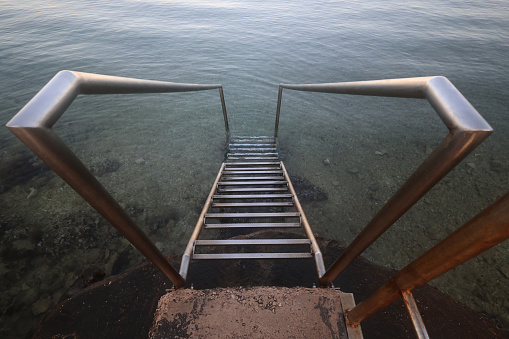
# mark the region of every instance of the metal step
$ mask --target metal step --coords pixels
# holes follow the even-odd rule
[[[297,228],[301,227],[301,223],[237,223],[215,224],[209,224],[205,223],[203,228],[210,229],[220,229],[243,228]]]
[[[218,208],[239,207],[292,207],[294,206],[293,202],[259,202],[253,203],[249,202],[233,203],[217,203],[213,202],[211,206],[213,208]]]
[[[228,176],[224,177],[224,175],[221,179],[226,181],[227,180],[284,180],[284,177],[282,176],[236,176]]]
[[[292,194],[259,194],[257,195],[213,195],[212,199],[274,199],[289,198],[293,198]]]
[[[232,156],[228,155],[227,158],[229,160],[256,160],[265,161],[278,160],[278,157],[264,157],[246,156],[241,156],[243,157],[237,156]]]
[[[249,140],[270,140],[275,141],[275,137],[265,136],[234,136],[230,138],[230,141],[235,141],[242,140],[240,141]]]
[[[193,254],[191,259],[198,260],[216,260],[247,259],[300,259],[313,258],[313,255],[310,253],[223,253],[219,254]]]
[[[223,175],[243,175],[262,174],[281,174],[282,177],[283,175],[283,171],[279,170],[275,170],[257,171],[248,170],[242,171],[235,171],[225,170],[227,171],[223,171]]]
[[[252,145],[266,145],[275,146],[277,145],[275,141],[274,140],[266,139],[259,139],[257,140],[253,139],[251,140],[234,140],[229,143],[229,147],[231,145],[237,146]]]
[[[262,143],[250,144],[245,143],[241,144],[230,144],[228,147],[228,149],[239,148],[244,148],[249,147],[258,149],[259,148],[272,148],[276,149],[277,148],[276,144],[270,143]]]
[[[287,181],[281,180],[268,180],[266,181],[253,181],[249,182],[243,181],[220,182],[218,182],[218,185],[223,186],[227,186],[248,185],[287,185]]]
[[[310,245],[311,241],[308,239],[245,239],[241,240],[195,240],[195,246],[241,246],[264,245]]]
[[[242,166],[243,165],[237,166],[228,166],[232,164],[227,162],[224,171],[236,171],[240,172],[259,171],[281,171],[281,169],[278,162],[277,164],[273,166],[265,165],[259,165],[257,162],[256,165]],[[234,163],[236,165],[240,163]]]
[[[215,219],[230,218],[285,218],[300,217],[300,212],[285,212],[263,213],[246,213],[240,212],[238,213],[209,213],[205,214],[205,218]]]
[[[278,153],[276,152],[253,152],[241,153],[243,152],[237,153],[232,152],[228,153],[228,156],[237,156],[241,157],[246,156],[255,156],[253,155],[262,156],[278,156]]]
[[[249,172],[263,171],[267,171],[278,172],[282,170],[277,166],[270,167],[266,167],[262,165],[262,166],[231,166],[226,167],[226,165],[224,171],[229,172],[238,172],[238,174],[245,174],[243,173],[249,174]],[[231,163],[227,163],[228,165]]]
[[[253,142],[239,141],[235,142],[228,145],[228,148],[237,148],[235,147],[247,148],[251,147],[256,148],[277,148],[277,144],[272,141],[266,140],[268,141],[261,140],[259,141],[251,141]]]
[[[275,152],[266,151],[260,152],[246,152],[241,150],[239,151],[230,152],[226,155],[229,157],[277,157],[279,153]]]
[[[257,147],[252,146],[252,144],[243,144],[241,145],[230,145],[229,147],[229,151],[236,149],[244,151],[256,151],[271,150],[276,151],[278,147],[274,146],[270,146],[264,145]]]
[[[266,153],[276,153],[277,155],[277,150],[274,148],[257,148],[259,149],[251,148],[239,148],[235,147],[237,148],[230,148],[229,153],[228,151],[229,154],[236,153],[247,153],[251,154]]]
[[[223,171],[223,175],[243,175],[262,174],[283,174],[283,170],[252,170],[246,169],[248,170],[227,170]]]
[[[217,192],[245,192],[243,193],[252,192],[283,192],[288,191],[288,187],[284,186],[286,187],[278,187],[258,188],[244,188],[240,187],[226,188],[221,188],[223,187],[218,188]]]
[[[226,167],[249,166],[253,166],[270,165],[279,166],[280,169],[280,162],[278,161],[271,161],[269,162],[242,162],[230,163],[226,163]]]

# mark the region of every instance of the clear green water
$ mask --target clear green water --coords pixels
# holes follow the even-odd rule
[[[110,3],[97,1],[45,1],[0,1],[0,118],[5,124],[58,70],[67,69],[104,74],[191,83],[222,83],[232,129],[237,134],[271,134],[273,130],[278,84],[347,81],[435,75],[447,76],[494,128],[495,133],[368,250],[365,256],[378,263],[399,269],[480,211],[507,191],[509,162],[508,106],[509,4],[504,1],[429,1],[367,1],[360,3],[341,1],[147,1],[121,0]],[[221,109],[217,91],[179,94],[80,97],[54,128],[89,167],[109,160],[117,169],[98,178],[167,255],[182,253],[223,157],[224,136]],[[280,142],[284,161],[290,173],[305,178],[328,193],[329,200],[303,206],[316,234],[348,244],[448,131],[426,101],[341,96],[285,91],[280,126]],[[106,223],[54,174],[45,170],[7,129],[0,129],[0,272],[2,336],[23,337],[29,327],[37,322],[44,305],[52,306],[83,270],[92,264],[115,274],[140,258]],[[506,242],[435,281],[436,286],[503,325],[509,327],[509,248]],[[374,153],[384,150],[388,153],[382,156]]]

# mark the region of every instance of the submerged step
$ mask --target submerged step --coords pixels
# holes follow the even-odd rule
[[[301,223],[237,223],[217,224],[213,224],[205,223],[205,228],[214,229],[219,229],[242,228],[297,228],[301,227]]]
[[[222,177],[222,180],[284,180],[284,178],[281,174],[281,176],[230,176]]]
[[[276,151],[276,147],[253,147],[249,144],[244,147],[237,146],[233,147],[232,146],[229,148],[230,152],[239,151],[248,151],[261,152],[265,151],[274,152]]]
[[[288,187],[286,186],[284,187],[279,187],[273,188],[275,187],[261,188],[244,188],[240,187],[228,188],[218,188],[218,192],[241,192],[245,193],[252,192],[281,192],[288,191]]]
[[[249,166],[253,166],[270,165],[278,166],[280,169],[280,162],[278,161],[269,161],[267,162],[242,162],[230,163],[226,163],[226,167]]]
[[[240,240],[195,240],[195,246],[243,246],[266,245],[310,245],[311,241],[308,239],[244,239]]]
[[[213,219],[214,218],[283,218],[300,217],[300,212],[286,212],[264,213],[244,213],[240,212],[238,213],[209,213],[205,214],[205,218],[209,218]]]
[[[278,160],[278,157],[264,157],[246,156],[232,156],[228,155],[227,158],[229,160],[258,160],[263,161]]]
[[[212,208],[216,208],[237,207],[292,207],[294,206],[293,202],[242,202],[238,203],[212,203]]]
[[[286,185],[288,181],[280,180],[263,180],[261,181],[236,181],[218,182],[218,185],[225,186],[247,185]]]
[[[230,138],[231,141],[235,141],[242,140],[240,141],[247,140],[275,140],[275,137],[267,136],[234,136]]]
[[[306,253],[229,253],[207,254],[193,254],[192,259],[197,260],[221,260],[244,259],[300,259],[313,258],[313,255],[310,253],[304,252]]]
[[[227,155],[232,156],[252,156],[256,155],[261,156],[276,156],[279,154],[276,152],[248,152],[244,153],[240,152],[239,153],[231,152]]]
[[[269,199],[288,198],[293,198],[292,194],[256,194],[250,195],[244,194],[246,195],[213,195],[213,199]]]
[[[225,170],[223,171],[223,175],[242,175],[261,174],[283,174],[283,170],[270,170],[268,167],[267,170],[252,170],[248,169],[244,170]]]
[[[271,147],[275,148],[278,146],[273,142],[262,142],[259,141],[251,143],[246,142],[238,143],[231,143],[230,142],[229,147]]]

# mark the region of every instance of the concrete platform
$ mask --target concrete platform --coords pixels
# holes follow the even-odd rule
[[[339,291],[332,289],[310,288],[258,287],[250,288],[231,288],[200,290],[184,289],[170,292],[160,298],[154,318],[154,322],[150,331],[149,338],[335,338],[348,338],[347,331],[344,320],[342,303]]]

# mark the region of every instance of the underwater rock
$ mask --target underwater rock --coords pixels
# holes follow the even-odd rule
[[[85,288],[96,282],[101,281],[105,276],[105,272],[101,269],[99,267],[93,266],[84,270],[81,276],[82,280],[82,287]]]
[[[165,246],[165,244],[161,242],[156,242],[155,245],[158,249],[159,251],[163,251],[163,250]]]
[[[504,173],[504,171],[507,171],[508,167],[500,160],[492,157],[489,162],[490,170],[497,173]]]
[[[18,240],[10,242],[4,242],[1,248],[0,255],[4,260],[17,260],[32,253],[34,249],[34,244],[30,241],[26,239]]]
[[[36,190],[33,186],[32,188],[31,186],[30,191],[26,198],[27,200],[33,197],[37,194],[37,188]]]
[[[113,263],[111,267],[111,275],[115,275],[119,274],[123,272],[130,267],[133,259],[134,259],[133,254],[133,247],[129,246],[128,246],[121,252]]]
[[[328,196],[326,192],[320,188],[314,185],[309,181],[307,179],[296,176],[290,176],[291,182],[294,187],[300,202],[317,202],[324,201],[328,200]]]
[[[36,178],[40,178],[42,179],[39,185],[44,184],[50,177],[44,175],[51,169],[31,152],[26,151],[11,159],[1,159],[2,165],[0,168],[0,172],[1,192],[6,192],[17,186],[25,184]]]
[[[498,270],[508,279],[509,279],[509,266],[505,266],[507,267],[502,267]]]
[[[118,161],[114,160],[107,160],[99,162],[98,162],[94,164],[90,167],[91,172],[95,175],[97,176],[101,176],[105,174],[114,172],[118,170],[121,164]]]
[[[12,245],[14,250],[18,252],[22,255],[34,249],[34,245],[31,241],[24,239],[22,240],[18,240],[13,242]]]
[[[22,305],[28,305],[32,304],[37,300],[39,295],[39,291],[37,289],[33,288],[29,288],[29,289],[18,295],[17,300],[18,303]]]
[[[96,266],[91,266],[84,270],[82,273],[69,288],[61,297],[60,302],[66,299],[71,298],[82,290],[95,283],[99,281],[103,280],[106,274],[103,270]]]
[[[92,248],[86,257],[86,261],[93,263],[97,261],[101,256],[102,252],[101,249],[97,248]]]
[[[36,302],[33,304],[31,309],[34,316],[44,313],[48,310],[50,305],[51,305],[51,298],[43,298],[45,299],[40,299]]]

